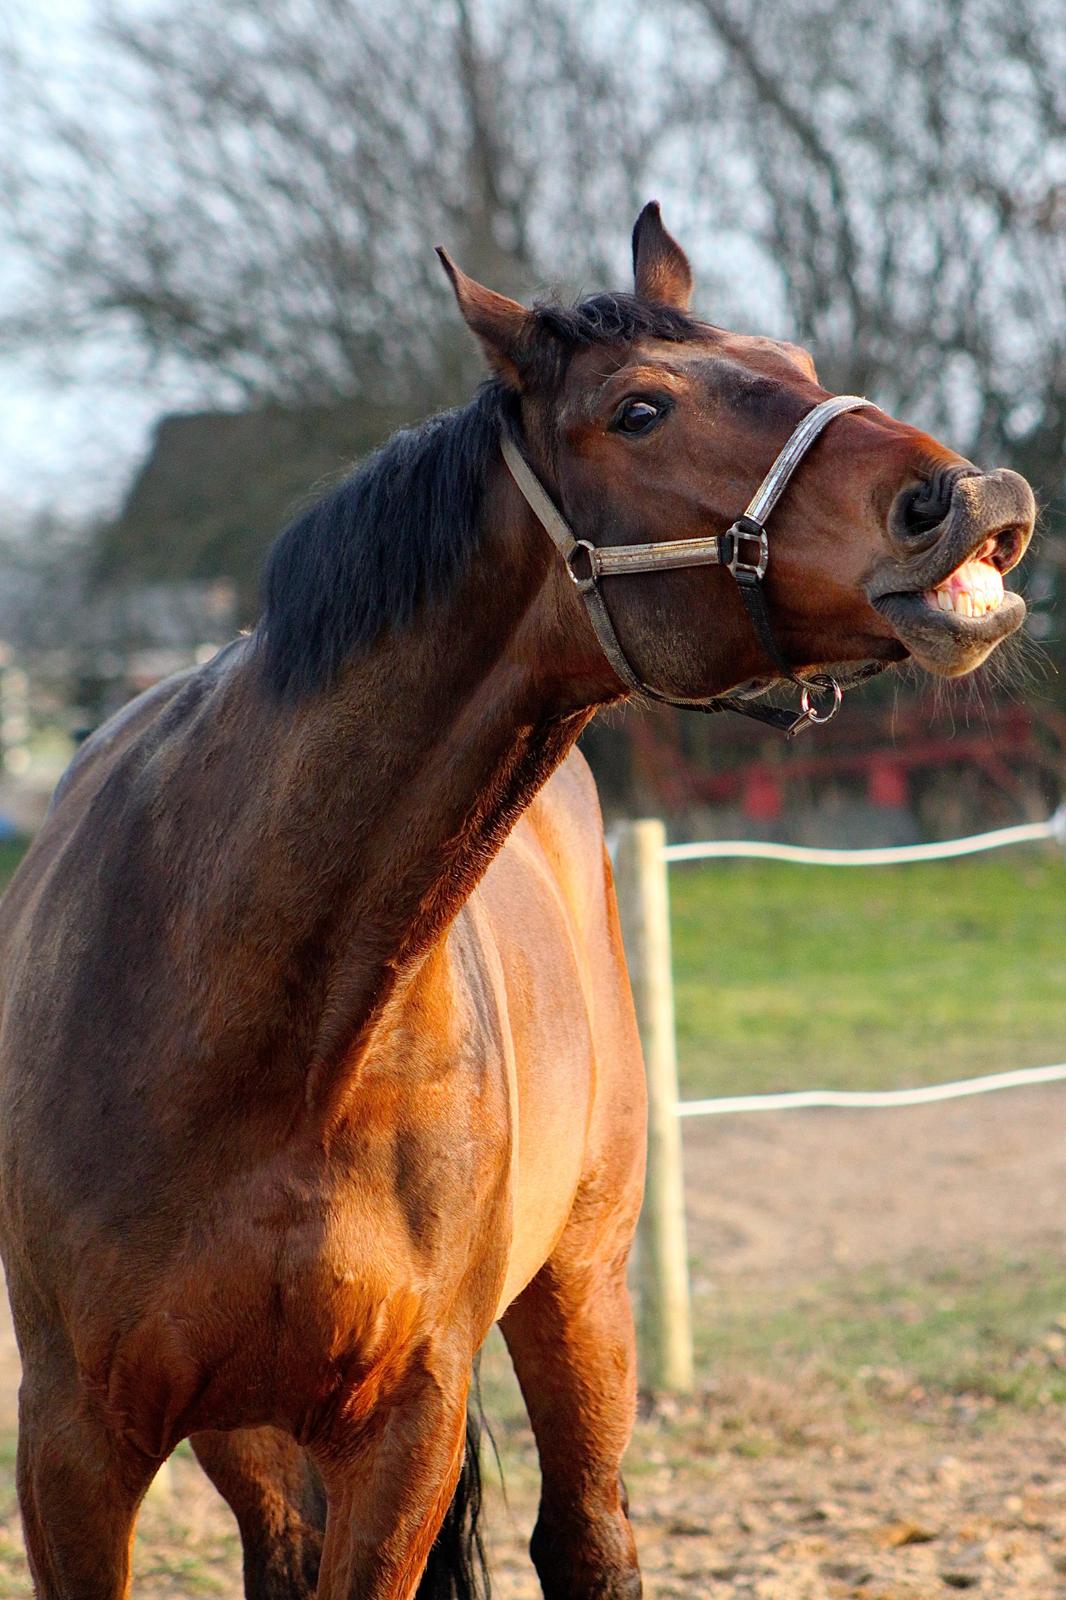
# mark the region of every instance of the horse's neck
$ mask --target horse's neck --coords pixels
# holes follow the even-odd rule
[[[543,550],[537,545],[535,559],[500,561],[485,551],[452,599],[404,633],[383,637],[329,692],[293,706],[275,703],[268,708],[270,751],[249,809],[254,850],[222,873],[241,877],[223,892],[231,904],[235,889],[274,940],[285,992],[299,995],[296,1051],[327,1062],[348,1048],[379,1012],[397,980],[440,935],[478,880],[519,814],[570,748],[590,714],[542,664],[562,657]],[[283,989],[263,971],[264,1005]],[[244,690],[261,701],[265,691],[250,679]],[[242,670],[250,675],[259,670],[253,657]]]

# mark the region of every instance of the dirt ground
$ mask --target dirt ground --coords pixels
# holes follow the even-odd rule
[[[990,1251],[1062,1252],[1066,1231],[1066,1085],[1053,1085],[896,1110],[846,1112],[827,1110],[689,1119],[684,1124],[690,1252],[714,1279],[791,1279],[863,1265],[904,1265],[917,1255],[956,1262]]]
[[[960,1592],[1022,1600],[1066,1600],[1066,1417],[1058,1407],[983,1410],[962,1400],[902,1394],[857,1422],[838,1390],[814,1378],[721,1378],[706,1373],[693,1401],[651,1410],[639,1422],[626,1473],[649,1594],[737,1600],[930,1600]],[[698,1304],[736,1284],[785,1295],[804,1282],[876,1266],[905,1272],[915,1263],[960,1266],[1011,1251],[1061,1258],[1066,1184],[1066,1085],[896,1112],[806,1112],[690,1121],[685,1129],[689,1224]],[[239,1597],[239,1550],[231,1518],[188,1457],[177,1457],[166,1489],[152,1495],[141,1518],[134,1593],[164,1600],[207,1595]],[[537,1497],[534,1458],[525,1428],[512,1417],[497,1430],[508,1479],[508,1502],[490,1490],[488,1509],[495,1591],[502,1600],[531,1600],[538,1593],[524,1549]],[[0,1469],[0,1600],[28,1594],[9,1464]],[[6,1324],[0,1334],[0,1437],[12,1427],[18,1359]]]

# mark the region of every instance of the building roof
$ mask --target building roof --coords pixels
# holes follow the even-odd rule
[[[363,401],[345,400],[333,404],[298,409],[275,406],[241,412],[213,412],[168,415],[157,425],[151,450],[137,474],[118,517],[102,529],[97,539],[96,574],[105,583],[150,583],[225,578],[235,583],[239,618],[244,623],[255,620],[260,566],[269,543],[294,512],[412,417],[396,408],[377,408]]]

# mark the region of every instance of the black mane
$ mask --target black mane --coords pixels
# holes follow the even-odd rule
[[[496,454],[509,398],[502,384],[489,382],[468,405],[433,417],[419,426],[401,431],[281,533],[267,558],[262,585],[262,615],[256,637],[267,683],[278,696],[293,698],[328,687],[347,660],[387,630],[409,625],[420,605],[440,599],[456,581],[476,545],[485,475]],[[571,308],[536,306],[528,351],[529,379],[535,387],[551,390],[558,386],[574,351],[595,343],[620,344],[645,336],[678,341],[691,337],[697,326],[681,312],[624,294],[599,294]]]
[[[503,391],[490,383],[466,407],[438,414],[417,427],[402,430],[282,532],[267,557],[262,586],[262,615],[258,635],[267,681],[278,695],[295,697],[327,686],[350,656],[369,645],[384,629],[405,627],[423,600],[431,601],[446,593],[474,546],[486,467],[498,445]]]

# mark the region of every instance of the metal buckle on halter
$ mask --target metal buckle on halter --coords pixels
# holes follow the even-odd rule
[[[575,540],[572,547],[565,556],[565,562],[569,576],[580,592],[584,593],[595,586],[598,575],[595,546],[587,540]],[[573,563],[579,552],[583,552],[588,563],[588,573],[584,575],[575,570]]]
[[[765,575],[768,564],[768,538],[764,527],[754,519],[743,513],[720,539],[720,549],[723,561],[738,582],[760,581]]]

